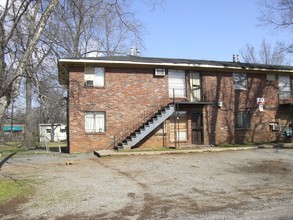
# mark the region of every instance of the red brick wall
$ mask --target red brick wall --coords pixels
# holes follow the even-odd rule
[[[267,142],[276,140],[276,132],[272,132],[270,128],[269,123],[276,120],[276,114],[278,107],[278,90],[277,81],[272,82],[266,81],[266,74],[247,74],[248,78],[248,90],[234,90],[232,77],[234,73],[208,73],[203,76],[203,87],[205,99],[214,103],[213,108],[211,112],[210,123],[212,133],[214,133],[212,140],[215,144],[231,143],[260,142]],[[235,112],[240,111],[246,111],[250,111],[251,121],[251,125],[250,129],[235,129]],[[260,97],[265,98],[264,112],[259,111],[256,101]],[[217,102],[222,101],[222,107],[217,107]]]
[[[83,68],[77,68],[71,71],[69,82],[69,102],[70,152],[86,152],[98,149],[107,149],[114,136],[118,132],[122,132],[126,127],[134,124],[135,119],[139,120],[152,109],[158,108],[158,105],[167,103],[168,97],[168,84],[167,77],[155,77],[153,73],[153,69],[136,69],[135,72],[131,69],[105,68],[105,88],[88,87],[84,87],[84,79]],[[84,111],[106,111],[106,133],[87,135],[84,130]]]
[[[152,107],[157,108],[159,104],[166,104],[169,99],[168,94],[168,77],[155,77],[152,69],[105,68],[105,88],[87,87],[84,86],[84,77],[83,68],[72,68],[69,77],[69,126],[70,152],[87,152],[99,149],[107,149],[112,142],[114,137],[118,132],[123,133],[124,129],[137,119],[137,122],[142,119],[144,112],[148,112]],[[273,82],[266,81],[266,74],[247,74],[248,78],[248,90],[242,91],[233,89],[232,73],[226,72],[202,72],[202,88],[203,100],[210,103],[206,105],[199,105],[180,107],[182,111],[188,111],[188,143],[184,144],[191,144],[191,126],[190,113],[202,111],[204,120],[204,144],[213,144],[274,141],[278,135],[277,132],[272,132],[269,125],[270,122],[276,121],[278,106],[278,87],[277,80]],[[106,111],[106,132],[99,134],[85,134],[84,123],[84,111]],[[175,145],[170,142],[170,131],[169,122],[167,119],[165,129],[165,135],[159,130],[155,131],[139,144],[143,148],[169,146]],[[246,110],[250,111],[251,119],[251,129],[235,129],[235,112]],[[260,112],[256,103],[258,97],[265,97],[265,105],[264,112]],[[187,76],[187,94],[189,94],[189,81]],[[222,107],[218,107],[218,101],[222,101]]]

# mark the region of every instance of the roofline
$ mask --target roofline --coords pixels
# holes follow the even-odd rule
[[[288,69],[277,69],[263,68],[243,66],[232,66],[233,62],[223,62],[225,63],[229,63],[231,66],[222,65],[200,64],[184,63],[162,62],[155,62],[133,61],[129,61],[105,60],[83,59],[68,59],[64,58],[66,59],[59,59],[59,64],[63,63],[88,64],[90,63],[95,64],[103,64],[134,65],[150,66],[171,67],[179,67],[200,68],[207,68],[220,69],[241,70],[246,70],[263,71],[280,72],[293,73],[293,68],[292,70]],[[238,62],[234,64],[242,64]],[[276,65],[271,65],[274,66]]]

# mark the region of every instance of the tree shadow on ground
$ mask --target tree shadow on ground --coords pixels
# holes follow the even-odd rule
[[[3,159],[0,163],[0,172],[2,167],[12,156],[13,156],[18,153],[16,152],[9,154],[8,156]]]

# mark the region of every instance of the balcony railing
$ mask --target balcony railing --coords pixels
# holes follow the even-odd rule
[[[169,89],[169,97],[172,98],[186,98],[186,90],[184,89]]]

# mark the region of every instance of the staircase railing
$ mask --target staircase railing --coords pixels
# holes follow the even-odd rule
[[[137,130],[144,124],[149,120],[158,112],[168,105],[172,103],[174,104],[176,103],[176,99],[181,99],[186,97],[186,93],[185,89],[169,89],[169,96],[162,100],[157,104],[153,105],[150,106],[139,115],[132,120],[128,125],[123,128],[118,131],[120,132],[115,133],[113,137],[113,142],[109,145],[108,150],[109,148],[113,148],[116,146],[128,137],[134,132]]]
[[[169,104],[172,103],[169,98],[167,99],[162,101],[156,104],[148,106],[145,110],[131,121],[126,127],[122,128],[119,132],[115,133],[113,137],[113,141],[108,148],[113,148],[116,146],[128,137],[134,132],[137,130],[157,113]]]

